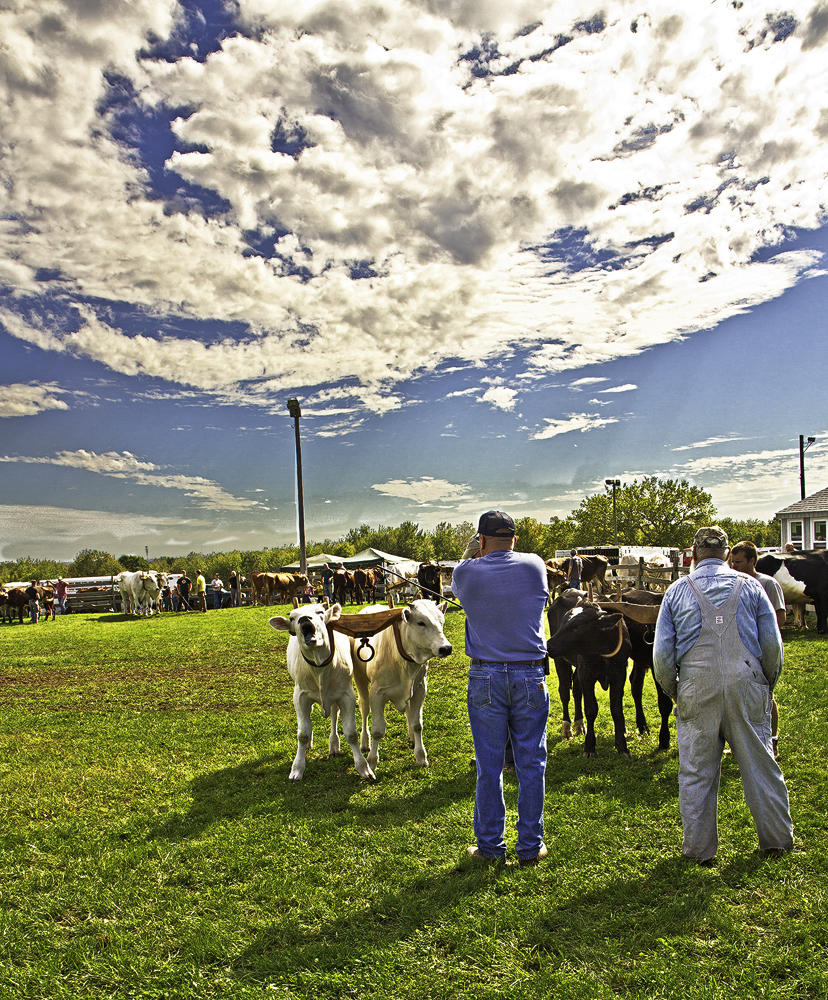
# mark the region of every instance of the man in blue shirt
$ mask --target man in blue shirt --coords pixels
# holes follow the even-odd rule
[[[694,572],[670,585],[662,603],[656,626],[653,662],[655,678],[675,702],[679,759],[679,802],[684,834],[682,853],[690,860],[711,864],[718,848],[717,803],[722,752],[727,741],[739,766],[745,797],[756,826],[760,849],[777,856],[793,847],[793,832],[786,784],[772,753],[770,712],[772,691],[782,668],[783,650],[774,610],[762,586],[751,577],[736,572],[725,563],[729,551],[727,535],[719,526],[699,529],[693,545]]]
[[[549,596],[545,565],[538,555],[514,552],[515,526],[513,519],[502,511],[488,511],[481,516],[478,527],[479,551],[459,564],[453,574],[452,589],[466,612],[465,649],[471,660],[468,687],[468,709],[474,743],[477,772],[474,823],[476,843],[466,851],[472,859],[505,861],[505,806],[502,776],[507,736],[511,738],[518,786],[517,854],[520,865],[534,865],[545,855],[543,816],[546,757],[546,728],[550,701],[545,678],[545,640],[542,617]]]

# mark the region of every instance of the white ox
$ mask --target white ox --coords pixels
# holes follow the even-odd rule
[[[357,686],[362,719],[361,748],[369,751],[367,760],[370,767],[376,767],[380,742],[386,731],[385,706],[390,700],[407,718],[409,745],[414,748],[416,765],[426,767],[428,760],[422,738],[424,701],[427,690],[428,661],[432,656],[447,657],[453,650],[443,631],[446,602],[438,606],[431,600],[419,599],[404,609],[398,628],[402,654],[398,648],[394,628],[386,628],[371,640],[376,655],[365,663],[354,652],[354,677]],[[363,613],[387,610],[383,604],[364,608]],[[371,716],[370,743],[368,733],[369,707]]]
[[[118,575],[117,580],[122,602],[122,610],[124,614],[152,615],[152,603],[157,601],[161,588],[166,584],[166,574],[149,571],[126,571]]]
[[[418,574],[420,565],[419,561],[403,560],[385,568],[386,595],[394,595],[395,599],[406,594],[410,591],[415,597],[419,590]]]
[[[341,712],[343,733],[352,750],[355,767],[361,778],[373,780],[374,774],[360,749],[355,722],[355,698],[352,680],[353,672],[349,638],[333,631],[327,625],[341,616],[341,606],[335,603],[330,609],[314,603],[295,608],[288,617],[279,616],[271,618],[269,623],[274,629],[290,632],[286,655],[288,672],[294,683],[293,701],[297,719],[297,750],[289,776],[290,780],[301,780],[305,770],[307,749],[311,747],[313,738],[311,712],[314,703],[319,704],[325,717],[330,717],[329,757],[340,754],[337,720]]]

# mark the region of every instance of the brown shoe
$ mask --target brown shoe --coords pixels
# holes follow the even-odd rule
[[[504,859],[497,857],[489,856],[482,853],[477,845],[473,844],[466,848],[466,855],[468,859],[480,864],[504,864]]]
[[[539,861],[548,856],[548,850],[545,844],[542,843],[537,855],[533,857],[523,858],[518,858],[519,865],[524,867],[537,865]]]

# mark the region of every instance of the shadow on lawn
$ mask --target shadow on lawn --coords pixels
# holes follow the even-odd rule
[[[188,813],[171,817],[151,832],[150,836],[173,840],[183,840],[198,836],[209,826],[221,820],[240,818],[248,814],[276,811],[280,817],[311,818],[320,823],[337,822],[337,814],[353,809],[353,800],[371,788],[354,772],[350,754],[331,759],[313,760],[302,782],[288,781],[291,758],[273,754],[242,764],[199,776],[191,782],[192,804]],[[360,802],[358,815],[372,828],[392,827],[474,793],[475,776],[473,771],[458,772],[456,776],[434,779],[429,772],[412,769],[405,773],[406,764],[400,764],[401,772],[395,775],[381,772],[377,788],[393,789],[394,794],[387,794],[370,803]]]
[[[549,955],[568,966],[582,962],[595,967],[611,967],[618,962],[619,942],[632,942],[636,951],[663,950],[666,964],[675,958],[669,938],[679,938],[704,924],[712,900],[722,891],[729,893],[754,880],[756,870],[767,861],[753,854],[711,871],[694,868],[679,858],[659,861],[638,879],[623,876],[595,889],[577,893],[562,904],[544,909],[542,884],[555,874],[540,867],[528,875],[518,868],[496,869],[461,866],[418,878],[373,897],[369,907],[341,915],[311,931],[299,929],[289,916],[271,923],[233,962],[234,973],[244,980],[290,982],[311,970],[318,976],[329,971],[340,977],[379,962],[378,953],[432,926],[436,946],[454,952],[457,961],[479,942],[473,908],[475,896],[496,891],[507,904],[498,918],[498,934],[513,939],[513,947],[523,954],[522,965],[527,972],[549,967]],[[470,935],[459,925],[440,930],[444,912],[458,909],[462,902]],[[513,905],[525,895],[528,906]],[[550,853],[550,868],[556,863]]]

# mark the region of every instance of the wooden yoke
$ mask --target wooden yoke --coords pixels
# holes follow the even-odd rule
[[[595,602],[601,610],[609,612],[620,612],[626,617],[641,624],[655,625],[658,616],[659,606],[644,605],[631,603],[609,601],[611,602]]]
[[[372,636],[389,627],[394,628],[395,642],[400,653],[407,661],[414,662],[403,650],[399,631],[399,624],[403,616],[404,608],[393,608],[369,613],[360,613],[345,615],[336,620],[328,623],[328,628],[346,635],[354,639],[359,639],[360,643],[356,650],[356,655],[362,662],[366,663],[373,659],[375,652],[369,641]],[[365,648],[371,654],[363,657],[361,653]]]

